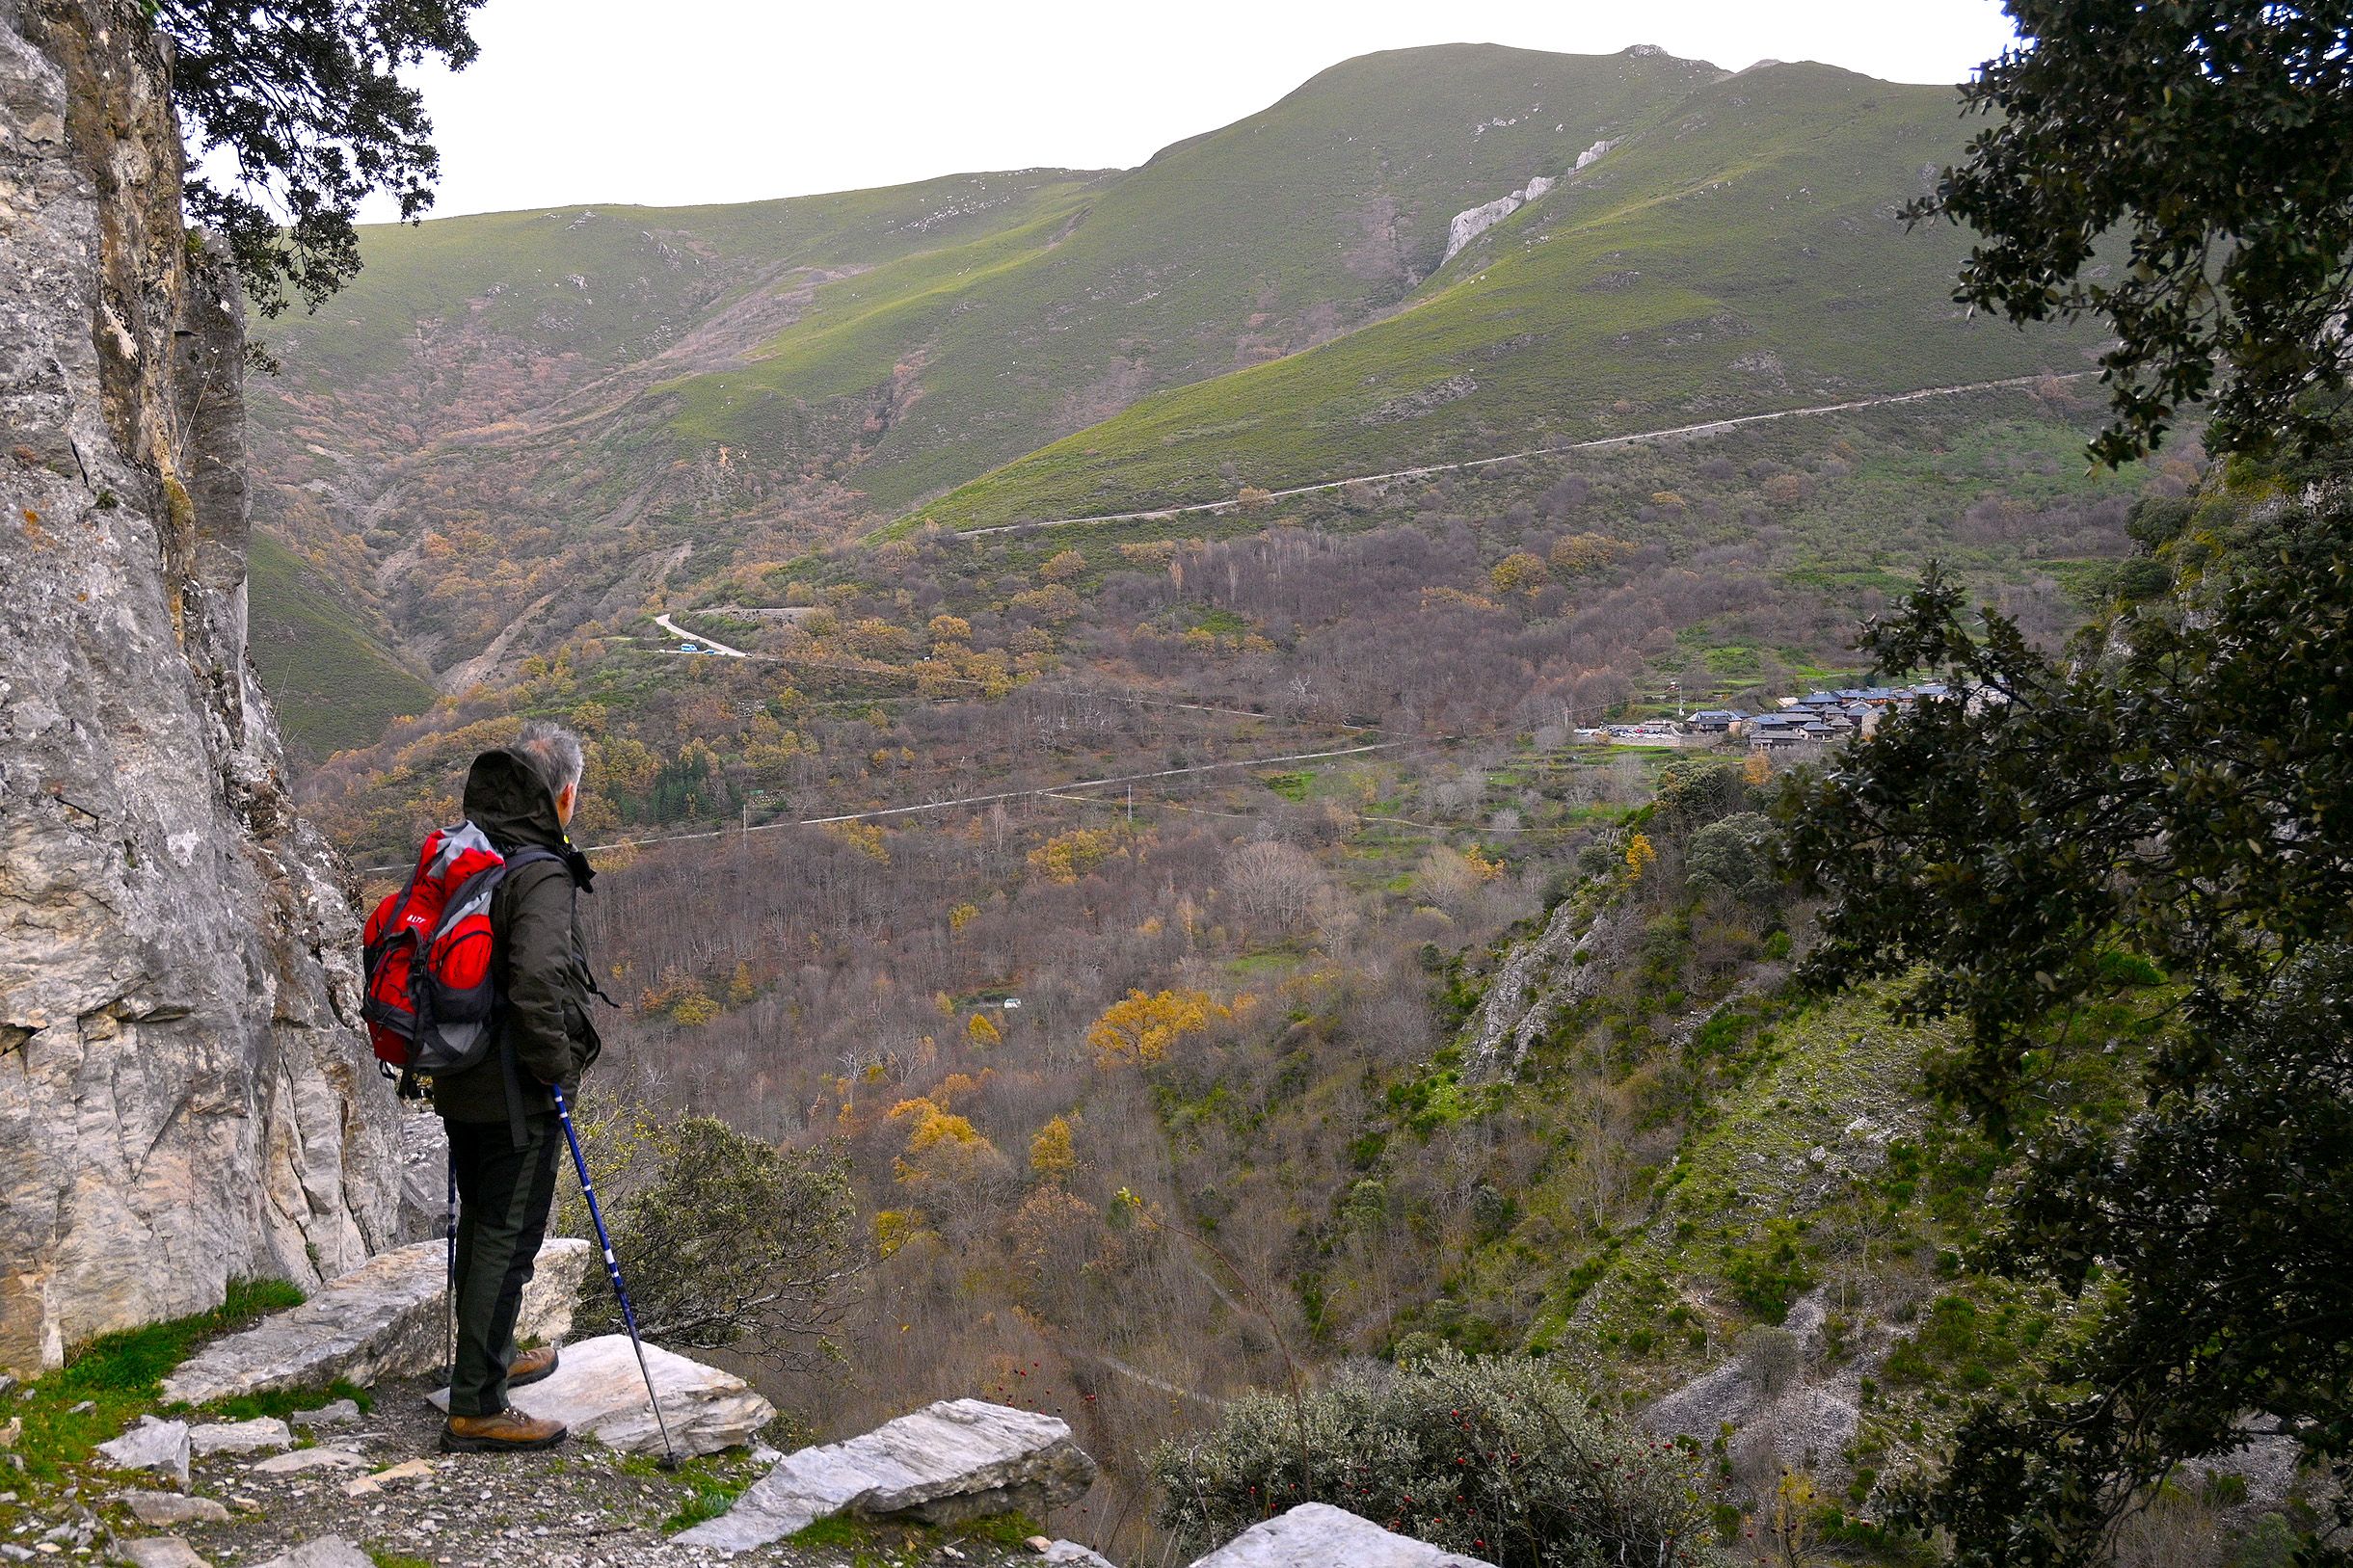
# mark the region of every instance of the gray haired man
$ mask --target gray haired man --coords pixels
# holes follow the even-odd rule
[[[456,1268],[457,1341],[447,1421],[440,1443],[444,1451],[527,1451],[554,1447],[568,1436],[562,1423],[532,1419],[508,1406],[508,1391],[555,1370],[554,1348],[519,1353],[513,1338],[520,1303],[549,1216],[561,1140],[548,1085],[560,1084],[569,1096],[602,1047],[589,1011],[596,988],[579,928],[577,895],[594,882],[587,861],[565,835],[577,799],[583,757],[577,737],[552,725],[535,721],[507,748],[483,753],[468,770],[464,813],[503,855],[543,850],[511,870],[493,894],[494,973],[500,1000],[495,1047],[479,1064],[433,1083],[434,1105],[444,1120],[461,1202]]]

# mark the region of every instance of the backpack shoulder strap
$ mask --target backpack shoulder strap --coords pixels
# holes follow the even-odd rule
[[[512,1039],[504,1025],[504,998],[501,993],[495,1005],[494,1027],[497,1034],[495,1049],[499,1061],[506,1094],[512,1148],[520,1151],[527,1146],[522,1108],[523,1088]],[[521,867],[543,862],[562,862],[563,857],[542,846],[524,845],[506,855],[501,865],[485,875],[495,875],[500,884]],[[494,915],[494,940],[504,941]]]

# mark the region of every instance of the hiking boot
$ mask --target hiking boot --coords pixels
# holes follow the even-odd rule
[[[452,1416],[446,1422],[439,1444],[442,1452],[524,1452],[550,1449],[567,1440],[568,1428],[561,1422],[532,1418],[511,1407],[494,1415],[478,1417]]]
[[[521,1387],[544,1380],[557,1369],[560,1363],[558,1346],[550,1345],[521,1352],[507,1369],[507,1383],[510,1389]]]

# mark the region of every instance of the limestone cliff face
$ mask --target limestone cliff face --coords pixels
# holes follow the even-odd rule
[[[331,851],[289,809],[275,731],[245,661],[246,496],[240,300],[219,268],[191,251],[180,219],[180,154],[165,50],[136,0],[0,0],[0,1368],[34,1369],[92,1334],[216,1304],[228,1278],[270,1274],[308,1283],[352,1267],[393,1237],[399,1181],[389,1149],[393,1110],[358,1037],[354,924]]]

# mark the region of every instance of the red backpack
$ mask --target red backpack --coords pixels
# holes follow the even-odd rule
[[[491,896],[509,871],[531,861],[559,859],[545,848],[527,847],[503,857],[477,826],[468,821],[428,835],[407,884],[380,903],[364,926],[365,1018],[375,1057],[412,1093],[414,1076],[460,1072],[480,1062],[490,1047],[497,1000],[494,972],[495,935],[490,917]]]

